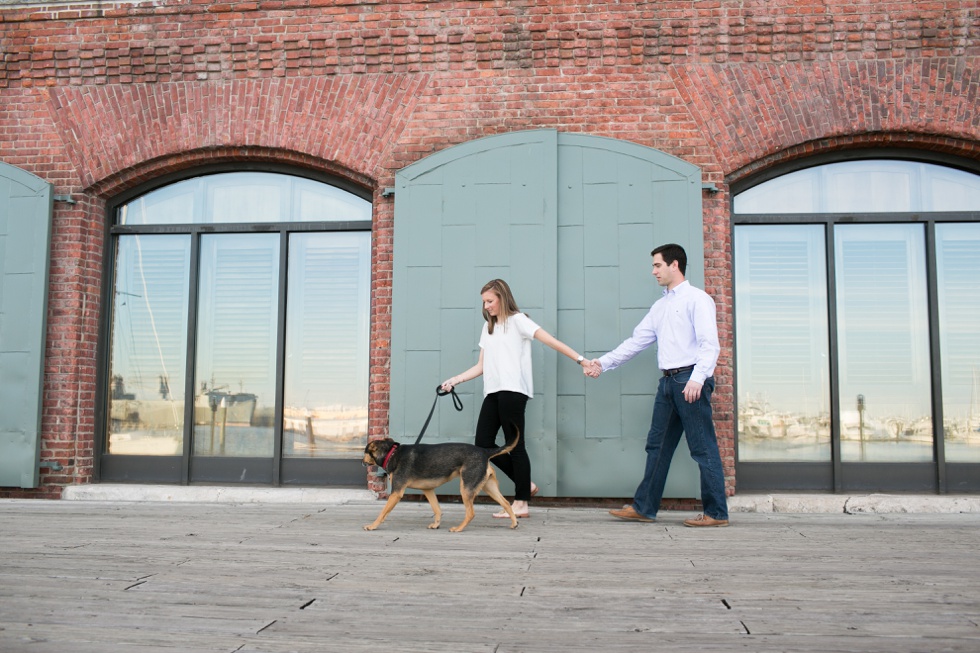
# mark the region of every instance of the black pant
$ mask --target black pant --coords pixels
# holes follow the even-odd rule
[[[530,501],[531,471],[530,461],[525,445],[526,437],[525,428],[525,409],[529,397],[521,393],[509,391],[500,391],[486,396],[482,405],[476,429],[475,445],[484,448],[495,448],[498,431],[503,428],[505,444],[511,442],[519,430],[521,438],[513,451],[494,458],[491,462],[515,483],[515,500]]]

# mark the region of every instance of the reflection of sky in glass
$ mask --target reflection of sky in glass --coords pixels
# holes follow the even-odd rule
[[[864,160],[834,163],[796,171],[760,184],[734,197],[734,212],[742,214],[768,213],[912,212],[917,211],[980,211],[980,176],[948,167],[911,161],[889,160]]]
[[[195,380],[195,452],[208,455],[269,456],[273,454],[272,414],[275,406],[276,348],[278,316],[279,234],[222,234],[202,236]],[[234,429],[226,429],[229,421]]]
[[[834,244],[842,458],[846,461],[929,461],[933,459],[932,372],[930,361],[924,224],[840,224],[834,226]],[[836,163],[800,170],[760,184],[734,197],[735,214],[951,212],[980,211],[980,175],[932,164],[895,160],[868,160]],[[770,415],[789,410],[796,387],[788,380],[779,388],[780,363],[796,366],[795,358],[805,357],[806,345],[800,341],[790,354],[789,337],[778,333],[798,313],[786,290],[798,282],[790,261],[799,256],[803,230],[822,227],[795,225],[741,225],[735,228],[737,381],[739,385],[739,458],[748,459],[743,452],[744,407],[762,404]],[[980,223],[940,223],[935,225],[945,453],[952,462],[980,462],[980,255]],[[788,459],[777,436],[755,442],[756,460]],[[814,281],[810,291],[823,299],[826,292],[822,281]],[[810,345],[824,342],[824,336],[813,332]],[[766,428],[774,419],[756,418]],[[764,229],[786,229],[767,235]],[[767,366],[773,379],[766,379]]]
[[[289,287],[287,304],[286,405],[291,407],[366,406],[368,387],[368,334],[370,279],[370,234],[366,232],[350,233],[294,234],[290,237]]]
[[[739,399],[739,460],[827,460],[830,454],[827,312],[826,277],[824,262],[824,230],[822,226],[737,226],[735,233],[736,350]]]
[[[291,234],[289,242],[289,283],[287,295],[287,323],[284,404],[284,456],[319,457],[357,453],[363,450],[367,434],[369,370],[370,232],[316,233]]]
[[[931,381],[928,345],[928,307],[926,291],[924,228],[921,224],[903,225],[836,225],[835,230],[837,297],[842,440],[853,439],[855,429],[868,440],[892,441],[895,451],[886,458],[890,460],[932,460]],[[844,460],[876,460],[885,458],[846,448],[842,453]],[[858,410],[858,394],[864,397],[864,412]]]
[[[281,233],[205,233],[200,238],[196,340],[188,345],[191,235],[119,236],[113,314],[110,449],[115,454],[181,454],[185,400],[193,403],[193,450],[196,455],[272,456],[274,443],[278,346],[286,338],[283,454],[289,456],[345,456],[359,454],[366,440],[369,351],[370,269],[370,231],[295,232],[289,236],[287,295],[280,297]],[[162,187],[126,204],[117,212],[117,223],[132,226],[250,223],[371,222],[371,203],[342,189],[307,179],[274,173],[244,172],[203,176]],[[193,387],[184,389],[186,357],[189,345],[196,354]],[[279,331],[279,301],[286,301],[286,334]]]
[[[151,192],[121,207],[117,214],[117,224],[130,225],[298,222],[371,221],[371,203],[341,189],[308,179],[288,175],[262,172],[238,172],[212,175],[185,180]]]
[[[980,462],[980,291],[980,224],[961,224],[941,224],[936,227],[938,277],[944,425],[947,460],[954,462]]]
[[[190,237],[185,235],[162,235],[158,236],[122,236],[118,239],[112,314],[111,364],[109,398],[109,453],[180,454],[184,419],[184,391],[190,245]]]
[[[196,381],[199,389],[204,382],[211,388],[217,386],[228,392],[247,392],[259,395],[259,404],[270,405],[274,403],[275,374],[275,344],[277,327],[279,234],[203,235],[201,249]]]
[[[121,377],[127,394],[132,394],[139,400],[162,399],[161,379],[169,380],[170,391],[180,399],[183,386],[186,339],[187,290],[190,249],[190,237],[182,236],[124,236],[119,238],[113,319],[112,358],[112,375]]]

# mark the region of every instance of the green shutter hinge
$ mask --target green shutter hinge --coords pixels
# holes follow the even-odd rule
[[[69,195],[54,195],[52,200],[59,202],[63,202],[74,205],[77,202]]]
[[[395,188],[391,187],[385,187],[382,193],[382,197],[390,197],[394,195],[395,193]]]
[[[717,193],[721,190],[717,188],[714,183],[708,182],[706,183],[702,183],[701,187],[703,191],[706,191],[710,193]]]
[[[55,461],[41,461],[39,465],[39,469],[43,469],[47,468],[55,472],[59,472],[64,470],[64,467],[59,462]]]

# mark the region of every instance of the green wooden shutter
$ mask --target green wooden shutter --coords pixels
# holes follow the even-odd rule
[[[660,151],[619,140],[576,134],[559,134],[559,326],[562,340],[584,350],[589,359],[606,353],[625,340],[662,292],[651,272],[651,250],[658,245],[671,242],[682,244],[689,256],[687,279],[703,289],[703,231],[700,169]],[[645,447],[659,375],[655,345],[627,364],[595,381],[585,379],[578,369],[559,366],[558,496],[632,497],[643,474]],[[699,472],[683,438],[674,455],[664,497],[700,497]]]
[[[10,165],[0,163],[0,486],[30,488],[37,487],[39,479],[40,435],[48,285],[49,253],[52,206],[51,186],[42,180]]]
[[[479,357],[479,335],[482,323],[479,289],[493,277],[508,281],[522,310],[549,332],[557,331],[556,281],[556,131],[538,130],[484,138],[445,150],[404,169],[397,174],[393,295],[390,433],[398,441],[413,443],[435,398],[435,389],[443,380],[474,365]],[[556,402],[555,351],[539,346],[533,347],[534,395],[526,414],[527,445],[535,467],[535,482],[543,487],[555,480]],[[439,411],[426,433],[424,442],[457,441],[472,442],[482,397],[482,378],[463,385],[458,390],[466,408],[461,414],[453,410],[449,398],[439,401]]]
[[[438,383],[476,363],[481,320],[478,289],[494,276],[508,280],[522,309],[546,330],[590,357],[607,352],[627,337],[661,292],[650,271],[650,251],[658,244],[677,241],[689,254],[688,279],[703,288],[703,243],[699,168],[656,150],[618,140],[535,129],[484,138],[444,150],[403,169],[396,176],[391,375],[390,433],[396,440],[413,442],[427,415]],[[658,375],[655,349],[599,381],[586,380],[578,366],[541,344],[534,344],[534,399],[528,404],[527,427],[533,478],[547,496],[631,497],[642,474],[645,444]],[[424,441],[472,441],[482,395],[481,379],[459,386],[467,409],[455,414],[448,399],[442,400]],[[699,497],[699,472],[682,443],[675,456],[665,496]]]

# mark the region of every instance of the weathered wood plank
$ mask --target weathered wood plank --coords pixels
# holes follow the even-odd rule
[[[79,502],[0,501],[0,651],[160,652],[415,651],[693,651],[742,649],[756,651],[980,651],[980,555],[976,546],[980,515],[736,515],[734,527],[707,531],[684,528],[679,522],[689,514],[665,513],[657,525],[614,522],[601,509],[539,509],[514,532],[489,516],[496,508],[478,505],[478,517],[463,534],[426,530],[430,511],[422,504],[401,504],[376,533],[360,529],[377,515],[379,504],[319,508],[307,505],[106,504]],[[462,516],[462,506],[446,505],[443,524],[452,524]]]

